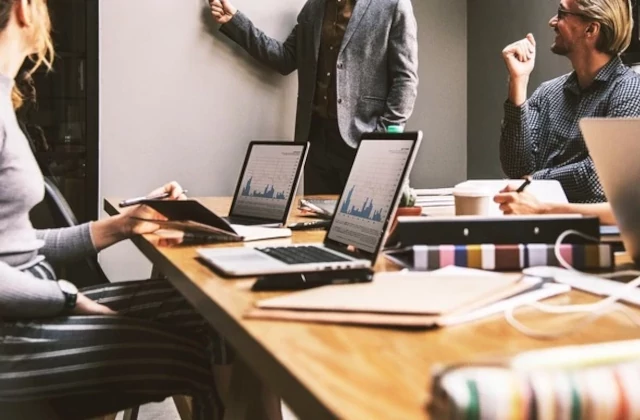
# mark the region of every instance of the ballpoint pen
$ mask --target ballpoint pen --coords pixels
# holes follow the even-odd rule
[[[525,179],[525,181],[520,185],[516,191],[516,193],[522,193],[528,185],[532,182],[532,178],[530,176],[526,176]]]
[[[139,204],[143,201],[146,200],[162,199],[170,197],[170,192],[164,192],[162,193],[150,196],[138,197],[124,200],[119,203],[119,207],[124,208],[122,207],[127,207]],[[183,194],[187,194],[188,190],[183,190]]]

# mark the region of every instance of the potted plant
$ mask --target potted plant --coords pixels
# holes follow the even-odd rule
[[[408,182],[404,182],[402,189],[402,194],[398,210],[396,216],[420,215],[422,210],[420,206],[415,205],[417,199],[417,195],[415,190],[411,188]]]
[[[402,190],[402,194],[401,199],[392,224],[390,231],[393,232],[397,224],[397,218],[400,216],[420,216],[422,212],[422,208],[415,205],[417,197],[417,195],[414,189],[410,187],[408,181],[403,184]]]

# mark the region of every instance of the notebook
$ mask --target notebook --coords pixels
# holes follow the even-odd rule
[[[197,200],[190,200],[144,200],[142,204],[149,206],[167,218],[167,220],[140,219],[158,224],[161,228],[178,230],[186,232],[197,233],[201,235],[207,235],[206,242],[228,242],[251,241],[287,237],[291,236],[291,230],[284,228],[273,228],[257,226],[232,225],[209,209]]]
[[[323,243],[299,244],[289,246],[216,248],[200,248],[198,253],[202,259],[222,273],[232,276],[245,276],[287,273],[301,273],[325,270],[341,270],[369,268],[374,265],[399,203],[404,180],[408,177],[422,138],[422,132],[404,133],[373,133],[363,134],[347,181]]]
[[[252,141],[249,145],[236,187],[229,214],[225,219],[230,223],[236,225],[257,225],[273,227],[285,226],[288,219],[309,148],[308,143],[276,142]]]
[[[564,286],[545,288],[539,278],[483,272],[476,272],[460,274],[443,272],[437,274],[396,272],[377,274],[372,283],[320,287],[260,301],[245,314],[249,318],[347,324],[425,328],[439,327],[478,320],[504,310],[510,304],[520,304],[544,298],[568,291],[570,287]],[[532,297],[527,292],[536,293]]]

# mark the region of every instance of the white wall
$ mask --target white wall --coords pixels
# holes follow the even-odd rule
[[[293,139],[296,93],[296,76],[283,77],[257,64],[215,30],[207,13],[204,0],[110,0],[100,2],[100,128],[101,153],[100,196],[138,196],[169,180],[177,179],[190,190],[190,195],[231,195],[248,141],[255,139]],[[267,34],[284,39],[292,28],[304,0],[236,0],[235,4],[249,15]],[[150,266],[131,243],[123,243],[101,253],[101,261],[111,279],[144,278],[149,275]]]
[[[420,152],[412,173],[411,185],[418,187],[435,187],[450,186],[466,179],[467,173],[467,16],[467,0],[413,0],[413,5],[418,23],[420,59],[420,76],[419,93],[414,113],[406,129],[420,129],[424,131],[424,137]]]
[[[253,139],[293,139],[296,93],[296,74],[284,78],[257,63],[217,31],[210,19],[203,0],[109,0],[100,2],[100,86],[101,196],[139,196],[167,180],[176,179],[190,190],[190,195],[231,195],[247,143]],[[413,0],[419,28],[420,60],[420,91],[413,117],[407,128],[425,130],[425,139],[412,176],[412,186],[448,186],[466,177],[466,0]],[[236,0],[234,4],[271,36],[282,40],[288,35],[305,0]],[[132,244],[123,243],[101,253],[101,262],[111,279],[143,278],[149,275],[150,266]]]

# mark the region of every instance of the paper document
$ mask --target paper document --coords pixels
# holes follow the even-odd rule
[[[232,224],[233,229],[238,235],[242,236],[244,241],[253,241],[276,238],[284,238],[292,236],[292,231],[287,228],[272,228],[256,226],[249,226]]]
[[[536,180],[531,181],[526,190],[541,202],[556,203],[569,203],[566,195],[560,183],[555,180]],[[497,194],[508,185],[514,188],[518,188],[523,182],[523,180],[503,179],[497,180],[470,180],[457,184],[455,188],[481,188],[489,190],[493,195]],[[498,215],[502,216],[502,212],[499,208],[499,204],[491,202],[489,215],[494,216]]]
[[[515,308],[539,301],[568,292],[572,289],[565,285],[549,283],[550,284],[544,284],[541,288],[526,292],[470,312],[458,315],[444,316],[441,321],[442,326],[456,325],[480,320],[490,316],[502,313],[508,309]]]

